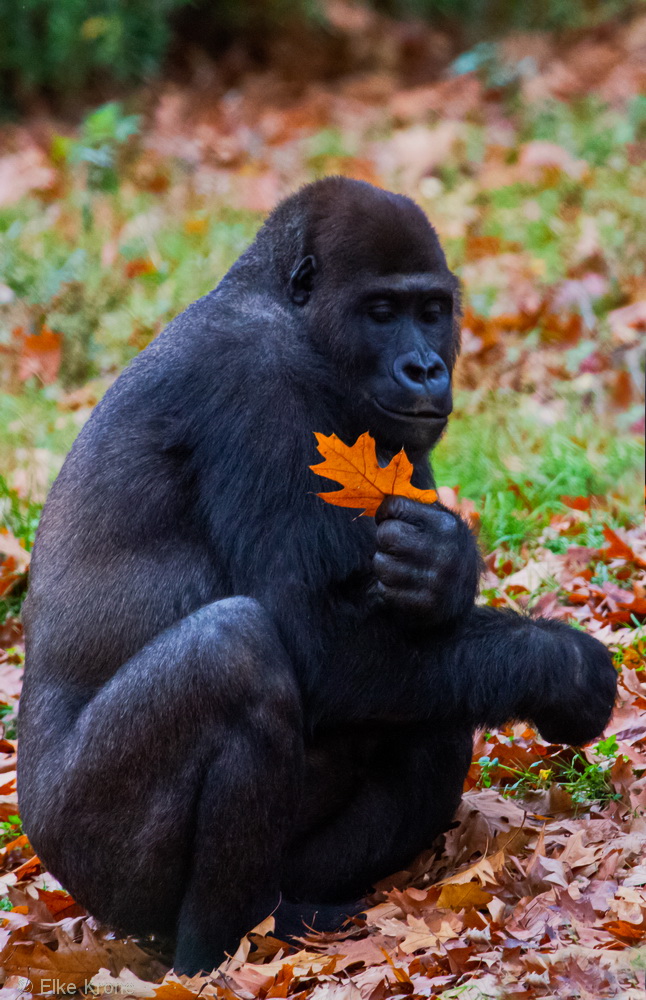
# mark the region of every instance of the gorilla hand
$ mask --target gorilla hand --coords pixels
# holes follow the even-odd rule
[[[544,739],[554,743],[565,743],[578,746],[600,736],[608,722],[614,705],[617,683],[617,674],[610,654],[606,647],[594,637],[558,622],[540,619],[535,623],[541,628],[543,661],[541,693],[536,693],[525,714],[534,724]]]
[[[373,559],[373,567],[376,578],[375,593],[383,606],[430,625],[453,620],[467,613],[473,604],[477,593],[481,562],[475,539],[462,519],[438,503],[427,505],[398,496],[389,496],[384,499],[375,516],[377,524],[377,551]]]

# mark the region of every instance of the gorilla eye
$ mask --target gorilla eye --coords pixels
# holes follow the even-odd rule
[[[375,303],[370,306],[368,310],[368,314],[372,320],[378,323],[387,323],[392,322],[395,318],[395,313],[392,307],[389,303],[384,302],[382,303]]]
[[[425,303],[421,316],[422,322],[431,323],[435,322],[439,317],[449,312],[452,304],[447,299],[441,298],[431,300]]]
[[[431,301],[425,303],[420,319],[424,323],[434,323],[448,311],[448,302],[444,299],[431,299]]]

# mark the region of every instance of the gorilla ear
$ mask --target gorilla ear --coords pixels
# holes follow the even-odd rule
[[[314,280],[314,276],[317,270],[317,264],[314,256],[310,255],[302,259],[291,275],[289,285],[290,299],[297,305],[301,306],[306,304],[313,289]]]

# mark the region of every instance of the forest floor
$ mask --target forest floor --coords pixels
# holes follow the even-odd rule
[[[339,998],[640,998],[646,994],[646,537],[638,519],[643,497],[643,344],[646,325],[646,17],[563,42],[547,36],[518,36],[465,53],[439,81],[410,88],[392,69],[377,69],[298,87],[274,69],[247,75],[235,89],[222,89],[215,68],[201,60],[188,83],[160,83],[90,114],[76,128],[43,114],[0,131],[0,712],[5,725],[0,747],[0,967],[8,997],[77,992],[182,1000],[191,996]],[[270,917],[211,976],[176,978],[150,943],[122,939],[89,918],[41,866],[21,829],[15,792],[16,716],[24,656],[19,610],[28,578],[29,555],[43,497],[77,431],[117,373],[180,309],[212,287],[253,236],[265,212],[298,184],[336,172],[407,192],[427,210],[465,287],[463,337],[455,416],[433,459],[443,497],[472,520],[487,558],[482,601],[568,620],[608,643],[620,675],[618,706],[604,740],[579,750],[547,744],[523,725],[479,736],[457,826],[376,893],[367,912],[336,935],[306,936],[298,948],[275,939]],[[379,21],[347,28],[378,33]]]

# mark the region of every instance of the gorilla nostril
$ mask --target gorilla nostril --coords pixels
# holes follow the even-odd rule
[[[419,384],[423,384],[428,377],[426,368],[419,364],[409,362],[402,367],[402,371],[405,376],[413,382]]]
[[[397,382],[403,387],[417,395],[430,392],[437,394],[444,392],[450,382],[450,376],[446,365],[440,356],[434,352],[412,351],[396,358],[393,367],[393,374]]]

